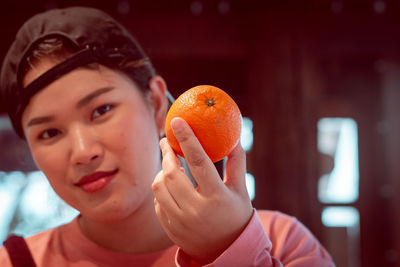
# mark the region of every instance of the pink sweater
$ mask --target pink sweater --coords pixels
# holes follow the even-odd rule
[[[246,267],[259,266],[316,267],[335,266],[330,256],[310,232],[296,219],[278,212],[268,211],[256,211],[246,228],[234,243],[212,263],[206,266]],[[158,266],[166,267],[173,266],[196,266],[187,255],[177,247],[173,246],[165,250],[153,253],[136,255],[122,253],[109,250],[99,246],[86,238],[81,232],[76,219],[70,223],[27,238],[27,242],[38,267],[47,266],[67,267],[124,266]],[[2,247],[0,251],[0,266],[5,267],[11,266],[6,249]]]

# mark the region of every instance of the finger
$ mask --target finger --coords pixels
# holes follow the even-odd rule
[[[192,183],[185,173],[183,168],[179,166],[176,161],[173,160],[178,158],[177,157],[168,143],[164,141],[160,142],[160,146],[162,151],[163,157],[162,165],[164,182],[169,192],[173,197],[177,203],[180,208],[187,207],[186,203],[194,201],[196,191]]]
[[[157,175],[152,185],[152,188],[155,198],[160,206],[169,213],[174,214],[179,214],[180,207],[176,200],[173,197],[168,190],[164,182],[163,173],[163,171],[160,171]]]
[[[210,189],[215,190],[223,185],[219,176],[218,172],[210,159],[202,147],[194,133],[188,124],[181,118],[175,118],[171,120],[171,127],[175,136],[179,143],[188,165],[193,176],[201,190],[206,190]]]
[[[157,200],[156,198],[154,199],[155,209],[156,213],[159,220],[165,230],[165,231],[169,232],[170,224],[171,226],[171,221],[167,214],[160,204]]]
[[[180,236],[181,235],[185,235],[185,234],[187,227],[179,220],[179,216],[178,218],[171,216],[166,212],[156,199],[154,201],[156,214],[162,226],[166,233],[172,241],[176,243],[176,238]]]
[[[225,185],[234,190],[240,192],[246,189],[246,183],[245,179],[246,171],[246,156],[244,151],[239,142],[228,156],[225,166],[225,172],[224,181]]]
[[[175,169],[176,168],[180,168],[180,164],[179,159],[175,153],[172,149],[168,149],[169,146],[168,144],[168,147],[165,147],[168,143],[166,138],[165,137],[160,140],[160,147],[162,155],[162,163],[163,163],[162,167],[164,171],[167,167],[167,169],[171,169],[171,168]]]

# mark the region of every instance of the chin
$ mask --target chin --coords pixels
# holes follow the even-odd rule
[[[102,210],[96,209],[92,210],[88,212],[81,212],[81,215],[91,220],[101,223],[113,223],[124,220],[129,217],[133,212],[131,211],[121,210],[117,208],[113,209],[100,209]]]
[[[141,213],[140,211],[146,210],[145,206],[150,206],[148,205],[144,205],[145,201],[137,199],[127,202],[122,199],[109,199],[109,200],[100,204],[95,207],[87,207],[83,210],[81,210],[81,214],[85,217],[92,220],[102,223],[113,223],[126,220]],[[153,200],[151,200],[152,208],[154,210]]]

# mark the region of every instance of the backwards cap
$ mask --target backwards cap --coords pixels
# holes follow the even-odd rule
[[[106,65],[120,62],[124,60],[131,61],[147,60],[147,57],[140,45],[126,29],[107,14],[97,9],[84,7],[71,7],[63,9],[55,9],[38,14],[26,21],[17,34],[15,39],[5,57],[0,76],[0,89],[3,102],[16,132],[20,137],[24,138],[21,122],[21,116],[33,95],[63,75],[78,67],[93,63],[100,63]],[[50,69],[24,88],[22,86],[22,64],[34,46],[43,40],[53,36],[60,36],[69,41],[76,47],[77,52],[67,59]],[[152,66],[150,62],[146,62],[150,74],[154,75]]]

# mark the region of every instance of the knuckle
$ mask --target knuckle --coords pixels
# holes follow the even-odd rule
[[[199,153],[193,153],[195,154],[191,155],[189,159],[192,166],[203,166],[205,162],[205,158]]]
[[[159,182],[153,182],[152,187],[152,191],[155,192],[159,191],[160,190],[160,186]]]
[[[152,190],[153,192],[157,192],[160,191],[162,186],[163,186],[163,181],[162,183],[161,179],[157,178],[159,179],[155,179],[152,184]]]
[[[164,172],[163,177],[167,180],[173,180],[175,177],[175,171],[173,169],[169,169],[165,171]]]
[[[180,133],[175,135],[177,139],[179,142],[180,143],[185,143],[189,141],[190,141],[190,136],[184,132],[180,132]]]

